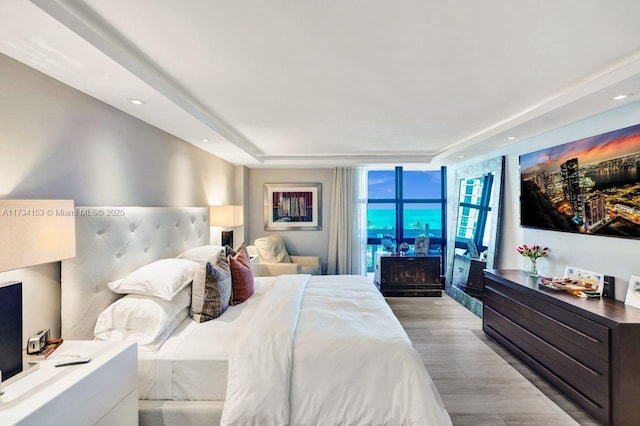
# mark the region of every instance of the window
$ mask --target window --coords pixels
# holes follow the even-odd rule
[[[367,234],[368,238],[368,271],[373,272],[375,252],[382,249],[381,242],[384,235],[389,234],[395,237],[398,245],[404,242],[412,245],[417,235],[424,235],[430,238],[430,253],[443,255],[446,235],[446,171],[444,167],[439,170],[405,170],[402,166],[391,170],[369,170],[368,177]],[[445,263],[443,258],[443,268]]]
[[[491,221],[491,209],[489,205],[491,191],[493,180],[493,174],[487,174],[487,175],[475,178],[465,179],[461,180],[461,186],[459,204],[458,224],[455,244],[456,248],[461,248],[466,249],[468,241],[473,241],[477,246],[480,251],[485,250],[490,236],[485,232],[487,223]]]

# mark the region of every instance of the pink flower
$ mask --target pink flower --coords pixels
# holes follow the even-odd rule
[[[522,255],[528,257],[533,260],[546,256],[548,254],[549,248],[547,247],[542,248],[537,244],[530,247],[524,243],[523,245],[516,248],[517,252]]]

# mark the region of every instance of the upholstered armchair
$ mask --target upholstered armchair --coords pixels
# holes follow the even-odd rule
[[[252,264],[254,275],[259,276],[276,276],[286,274],[312,274],[316,275],[321,273],[321,268],[320,257],[316,256],[302,256],[290,255],[287,250],[282,239],[278,234],[270,236],[256,239],[253,246],[248,246],[247,249],[251,258],[253,259]]]

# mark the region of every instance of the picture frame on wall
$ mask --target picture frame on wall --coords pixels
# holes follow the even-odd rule
[[[629,282],[625,299],[625,304],[636,308],[640,309],[640,276],[631,275]]]
[[[301,231],[313,231],[322,229],[322,187],[321,183],[271,183],[264,185],[264,229],[271,231],[275,230],[280,231],[292,230]]]
[[[640,239],[640,201],[633,194],[640,190],[640,167],[636,167],[640,160],[640,124],[630,126],[556,146],[519,156],[521,182],[520,219],[522,227],[604,236]]]

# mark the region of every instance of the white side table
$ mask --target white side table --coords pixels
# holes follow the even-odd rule
[[[137,358],[137,347],[135,343],[125,342],[85,341],[65,341],[47,360],[39,362],[39,368],[33,372],[10,384],[3,387],[4,393],[0,398],[0,423],[7,425],[138,425]],[[69,359],[73,356],[91,356],[90,363],[61,367],[54,367],[56,362]]]

